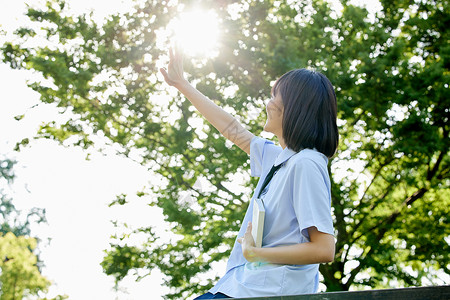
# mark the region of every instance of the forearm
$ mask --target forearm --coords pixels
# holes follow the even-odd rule
[[[246,152],[249,153],[249,142],[253,135],[240,124],[238,120],[228,113],[205,96],[195,88],[187,81],[184,81],[176,86],[176,87],[196,108],[219,132]]]
[[[330,249],[331,245],[325,246],[315,243],[310,242],[306,243],[303,243],[285,246],[261,248],[252,248],[248,250],[252,252],[248,254],[252,261],[260,261],[277,264],[289,264],[300,265],[318,263],[324,263],[332,261],[334,256],[334,244],[332,245],[333,249]]]
[[[221,132],[223,132],[229,124],[234,122],[235,118],[230,114],[225,111],[191,85],[187,80],[181,84],[176,86],[177,88],[196,108],[215,128]]]

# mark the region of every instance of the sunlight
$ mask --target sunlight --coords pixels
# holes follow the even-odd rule
[[[204,57],[214,57],[218,55],[218,42],[219,38],[218,17],[214,11],[195,10],[194,11],[185,12],[180,14],[179,18],[173,20],[169,26],[173,31],[176,41],[184,51],[186,55]]]

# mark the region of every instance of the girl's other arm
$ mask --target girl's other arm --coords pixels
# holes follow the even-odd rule
[[[308,233],[310,237],[310,242],[285,246],[261,248],[256,248],[251,233],[251,223],[249,223],[244,237],[238,239],[238,242],[242,244],[243,256],[249,261],[259,261],[277,264],[287,264],[300,265],[318,263],[326,263],[334,261],[335,251],[335,241],[332,235],[318,231],[316,227],[312,227],[308,228]]]

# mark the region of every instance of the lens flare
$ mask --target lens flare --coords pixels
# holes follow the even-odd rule
[[[183,12],[177,19],[173,20],[171,25],[176,41],[186,54],[190,56],[211,57],[217,56],[218,52],[219,29],[218,22],[218,15],[212,10],[207,11],[203,10],[194,10],[196,11]]]

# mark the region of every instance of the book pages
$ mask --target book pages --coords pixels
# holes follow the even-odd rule
[[[262,243],[264,224],[265,210],[264,205],[261,199],[257,198],[255,198],[253,205],[252,229],[252,235],[254,239],[256,246],[256,247],[260,248],[262,247]]]

